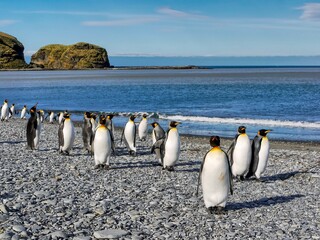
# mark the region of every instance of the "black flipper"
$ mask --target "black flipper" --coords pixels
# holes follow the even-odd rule
[[[239,136],[239,134],[237,134],[232,142],[232,143],[227,151],[227,154],[229,158],[230,166],[234,165],[233,164],[233,153],[237,140],[237,139]]]
[[[227,153],[223,151],[225,153],[227,160],[229,171],[229,185],[230,189],[228,190],[230,190],[230,194],[233,195],[233,177],[231,167],[230,162],[228,158],[228,154]]]
[[[60,146],[61,148],[64,144],[63,130],[64,126],[64,118],[59,126],[58,134],[59,142],[59,148],[58,148],[60,152]]]
[[[262,137],[258,135],[253,139],[252,146],[252,153],[250,165],[249,170],[246,176],[246,178],[251,178],[249,177],[253,176],[257,169],[259,161],[259,154],[261,146],[262,138]]]

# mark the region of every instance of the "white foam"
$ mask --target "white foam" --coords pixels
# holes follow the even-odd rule
[[[249,125],[261,125],[265,126],[286,127],[311,128],[313,128],[320,129],[320,122],[315,122],[293,121],[284,121],[278,120],[258,119],[236,118],[229,118],[207,117],[187,116],[175,115],[169,116],[163,115],[159,115],[160,120],[161,119],[169,120],[184,121],[198,122],[219,123],[226,124]]]

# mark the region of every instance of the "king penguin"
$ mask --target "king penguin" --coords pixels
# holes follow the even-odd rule
[[[246,133],[246,127],[244,126],[239,126],[237,135],[235,137],[228,151],[231,167],[233,176],[236,177],[240,176],[240,180],[244,180],[244,175],[248,172],[250,164],[251,158],[252,153],[250,140],[247,134]]]
[[[14,118],[15,110],[15,104],[13,103],[10,108],[9,113],[9,118]]]
[[[152,140],[153,144],[160,139],[164,139],[165,137],[165,132],[158,122],[155,122],[151,123],[151,125],[153,127],[152,134]]]
[[[39,114],[41,123],[43,123],[43,122],[45,118],[45,114],[43,110],[39,110],[38,113]]]
[[[206,153],[202,162],[200,169],[198,181],[197,192],[198,196],[199,185],[201,180],[204,202],[206,207],[211,214],[214,213],[219,214],[223,213],[227,200],[229,193],[233,194],[232,183],[232,175],[228,158],[227,154],[220,148],[220,140],[219,136],[213,136],[209,138],[212,149]]]
[[[91,120],[90,122],[91,114],[90,112],[85,112],[84,115],[83,123],[82,128],[82,134],[83,144],[83,148],[88,151],[91,151],[91,146],[90,146],[92,141],[91,139],[93,134]]]
[[[8,100],[6,99],[5,99],[1,109],[1,121],[8,120],[9,112]]]
[[[95,168],[102,168],[109,169],[110,159],[112,149],[111,135],[109,130],[106,126],[106,117],[102,114],[99,119],[99,124],[94,134],[93,140],[94,158],[95,164]]]
[[[27,107],[25,104],[23,108],[21,111],[21,117],[19,118],[23,119],[26,119]]]
[[[171,121],[169,126],[169,130],[167,131],[167,135],[164,144],[163,168],[163,169],[167,169],[169,171],[174,171],[174,166],[179,159],[180,151],[180,138],[177,127],[180,123],[181,122]]]
[[[138,131],[139,137],[141,141],[146,141],[147,134],[148,130],[148,127],[147,114],[143,114],[142,118],[139,124]]]
[[[246,174],[246,178],[249,178],[254,175],[259,182],[260,180],[261,175],[265,170],[267,165],[269,153],[269,141],[267,135],[271,130],[261,129],[255,137],[252,143],[252,156],[249,171],[247,175]]]
[[[165,137],[166,137],[165,132],[158,122],[154,122],[150,124],[153,128],[152,133],[152,137],[153,145],[151,149],[151,153],[155,153],[158,160],[161,166],[163,166],[164,147]]]
[[[26,136],[27,138],[27,147],[32,150],[35,150],[38,146],[34,143],[38,142],[39,138],[39,136],[40,130],[38,133],[38,139],[36,140],[38,125],[38,121],[36,107],[37,104],[31,108],[30,111],[30,118],[28,119],[27,126]]]
[[[121,143],[123,138],[125,143],[125,144],[129,152],[129,155],[136,156],[137,152],[136,147],[136,126],[134,120],[136,117],[136,115],[131,115],[123,130],[121,138]]]
[[[74,141],[75,137],[75,133],[74,126],[70,118],[71,113],[70,115],[67,111],[63,114],[63,118],[61,123],[59,127],[58,133],[59,141],[59,152],[62,153],[69,155],[69,152],[73,146]]]
[[[111,136],[112,150],[115,155],[117,154],[116,149],[115,142],[114,131],[115,133],[113,121],[112,120],[115,115],[113,114],[108,114],[106,118],[106,126],[109,130]]]
[[[47,119],[49,116],[49,123],[53,124],[55,119],[55,115],[53,111],[49,111],[48,114],[45,119]]]

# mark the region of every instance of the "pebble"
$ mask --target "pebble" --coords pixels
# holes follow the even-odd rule
[[[128,232],[120,229],[104,229],[106,230],[96,231],[94,233],[94,237],[98,239],[110,239],[119,238],[124,236],[128,234]]]
[[[20,225],[14,225],[12,228],[14,231],[19,232],[25,231],[26,229],[24,226]]]
[[[66,233],[62,231],[56,231],[54,232],[53,232],[50,234],[53,239],[62,239],[60,238],[64,239],[67,239],[68,237]]]

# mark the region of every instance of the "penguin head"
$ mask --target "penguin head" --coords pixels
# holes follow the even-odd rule
[[[13,106],[15,106],[14,102],[12,105]]]
[[[24,105],[24,109],[25,108],[28,106]]]
[[[159,125],[157,122],[154,122],[150,124],[153,128],[154,128]]]
[[[96,114],[92,113],[90,114],[90,118],[94,118],[92,119],[96,120],[97,116]]]
[[[107,119],[112,120],[112,118],[116,115],[112,114],[108,114],[107,117]]]
[[[246,127],[244,126],[239,126],[238,131],[239,134],[243,134],[246,133]]]
[[[136,117],[136,115],[131,115],[129,119],[132,121],[134,121],[134,120]]]
[[[262,129],[258,131],[258,135],[263,136],[263,137],[267,135],[267,133],[271,132],[273,130],[267,129],[269,130],[263,129]]]
[[[65,119],[69,119],[71,114],[67,112],[66,111],[63,115],[63,116]]]
[[[4,103],[8,103],[8,100],[6,99],[5,98]]]
[[[35,105],[30,109],[30,113],[33,114],[37,113],[36,112],[36,108],[37,104]]]
[[[211,136],[210,139],[210,144],[213,148],[214,147],[220,146],[220,137],[218,136]]]
[[[99,123],[102,125],[105,125],[106,123],[106,116],[104,115],[100,115],[99,119]]]
[[[143,116],[143,118],[147,118],[147,114],[143,114],[142,118]]]
[[[89,112],[85,112],[84,115],[86,118],[90,118],[91,113]]]
[[[181,122],[171,121],[169,126],[172,128],[178,127],[176,126],[182,123]]]

